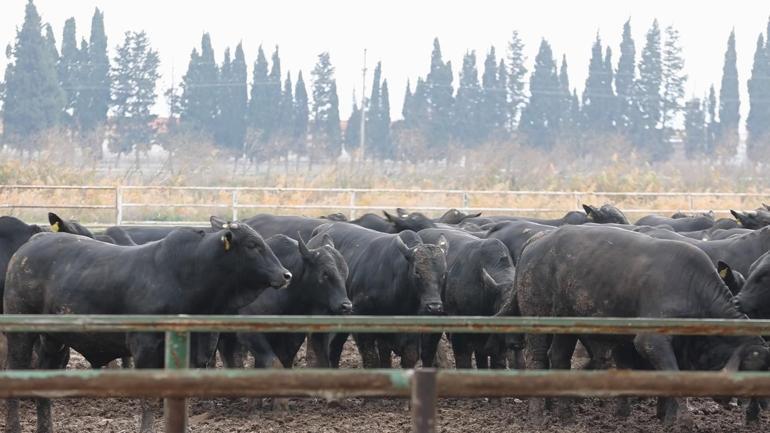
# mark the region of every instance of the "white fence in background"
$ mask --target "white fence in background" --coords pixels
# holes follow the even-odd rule
[[[583,202],[598,206],[604,203],[616,204],[631,217],[652,213],[668,214],[678,211],[694,213],[713,211],[719,215],[729,215],[729,209],[753,209],[763,202],[770,202],[770,193],[685,192],[495,191],[421,189],[305,188],[250,187],[113,186],[28,185],[0,185],[0,213],[6,214],[28,209],[45,211],[67,209],[75,212],[88,210],[111,211],[110,224],[151,225],[209,224],[207,221],[179,219],[147,220],[124,218],[128,210],[140,208],[161,208],[166,210],[205,208],[236,219],[262,212],[276,212],[313,215],[343,211],[350,219],[370,211],[392,210],[399,206],[414,211],[437,215],[452,207],[467,212],[479,211],[488,214],[552,215],[582,208]],[[131,201],[126,197],[153,197],[152,192],[167,196],[186,193],[218,195],[217,200],[188,202],[168,200],[163,202]],[[60,195],[68,190],[75,194],[92,193],[102,194],[101,203],[47,201],[37,198],[27,200],[27,196],[45,194]],[[254,202],[253,198],[259,194],[271,195],[272,203]],[[524,200],[546,202],[541,206],[522,206],[515,203]],[[297,201],[297,195],[310,197],[300,204],[284,204]],[[712,204],[716,202],[717,206],[702,206],[703,201]],[[104,220],[92,225],[99,226],[108,225]],[[252,198],[249,202],[240,199],[247,195]],[[333,200],[321,200],[332,196]],[[109,197],[106,205],[104,195]]]

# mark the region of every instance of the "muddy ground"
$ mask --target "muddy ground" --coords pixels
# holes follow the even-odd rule
[[[318,399],[291,399],[288,411],[275,412],[267,401],[256,403],[245,398],[235,399],[192,399],[190,406],[190,431],[195,432],[252,432],[327,433],[336,432],[373,433],[410,432],[410,416],[405,400],[352,398],[343,401],[341,407],[333,407]],[[585,399],[575,404],[575,423],[565,424],[548,419],[542,426],[527,418],[527,402],[512,398],[490,401],[482,399],[444,399],[439,401],[437,431],[449,433],[469,432],[551,432],[555,433],[620,432],[628,433],[673,431],[662,426],[655,416],[654,399],[642,399],[634,404],[631,416],[622,420],[613,414],[615,406],[611,400]],[[134,432],[138,430],[139,401],[130,399],[60,399],[54,401],[54,416],[55,432],[72,433]],[[742,425],[743,410],[735,405],[725,410],[709,399],[691,399],[690,404],[696,427],[685,431],[712,432],[770,432],[770,412],[763,413],[761,422],[757,426],[746,427]],[[23,401],[22,406],[24,432],[35,432],[34,405],[32,401]],[[346,368],[359,368],[359,359],[353,344],[346,344],[342,365]],[[70,368],[88,368],[88,364],[78,355],[73,352]],[[156,431],[162,432],[160,402],[157,402]],[[5,429],[5,406],[0,404],[0,428]],[[297,360],[298,367],[304,365],[304,348]]]

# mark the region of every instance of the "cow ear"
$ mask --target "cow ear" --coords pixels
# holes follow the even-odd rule
[[[311,252],[308,248],[300,233],[299,232],[297,233],[298,237],[297,238],[299,251],[301,255],[305,258],[309,258],[313,257]]]
[[[327,233],[326,233],[322,235],[321,242],[322,245],[328,246],[332,248],[336,248],[335,247],[333,240],[329,234]]]
[[[405,258],[410,259],[412,256],[412,252],[409,247],[408,247],[400,236],[396,236],[396,246],[397,248]]]
[[[589,218],[589,219],[593,218],[593,217],[597,212],[596,208],[593,207],[593,206],[585,204],[582,204],[583,208],[586,214]]]
[[[402,208],[396,208],[396,214],[401,218],[405,218],[409,216],[409,212],[406,210]]]
[[[223,245],[225,251],[229,251],[232,247],[233,235],[231,231],[227,230],[221,235],[220,239]]]
[[[764,203],[762,203],[762,205],[766,210],[770,211],[770,205],[768,205]]]
[[[732,270],[728,264],[722,261],[717,261],[717,268],[720,277],[727,286],[733,296],[737,295],[740,291],[741,288]]]
[[[396,223],[395,222],[400,219],[398,217],[391,214],[386,211],[383,210],[383,213],[388,221],[392,223]]]
[[[485,268],[482,268],[482,279],[485,287],[492,288],[497,286],[497,282],[494,279],[487,271]]]
[[[438,247],[442,250],[445,255],[448,253],[448,247],[449,247],[447,238],[442,234],[439,238],[437,244]]]
[[[228,222],[216,216],[211,216],[210,219],[210,223],[212,227],[213,228],[217,230],[223,229],[228,227]]]
[[[48,212],[48,217],[52,232],[58,232],[64,229],[64,221],[56,214],[52,212]]]

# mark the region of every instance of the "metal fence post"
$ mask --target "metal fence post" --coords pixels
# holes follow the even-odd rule
[[[436,369],[432,368],[425,369],[417,369],[413,372],[411,387],[412,433],[435,433],[436,429],[436,404],[437,400]]]
[[[692,194],[688,194],[688,201],[689,211],[691,214],[694,209],[693,195]]]
[[[238,219],[238,191],[239,190],[235,189],[232,192],[232,198],[231,202],[232,210],[232,221],[237,221]]]
[[[462,201],[463,211],[466,212],[468,211],[469,203],[469,196],[467,192],[468,191],[463,191],[462,194]]]
[[[351,191],[349,205],[349,218],[352,220],[356,218],[356,191]]]
[[[116,225],[121,225],[123,220],[123,188],[120,186],[115,186],[115,213]]]
[[[165,334],[165,369],[185,369],[189,367],[190,333],[186,332],[167,331]],[[165,433],[186,433],[187,429],[187,401],[183,398],[165,398],[164,402]]]
[[[575,192],[574,195],[575,205],[575,209],[578,210],[582,210],[582,206],[579,193]]]

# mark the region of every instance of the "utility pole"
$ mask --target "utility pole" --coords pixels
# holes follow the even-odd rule
[[[366,63],[366,55],[367,51],[365,47],[364,52],[364,59],[362,73],[362,89],[361,112],[360,142],[361,160],[365,162],[365,130],[366,108],[366,74],[367,70]]]

